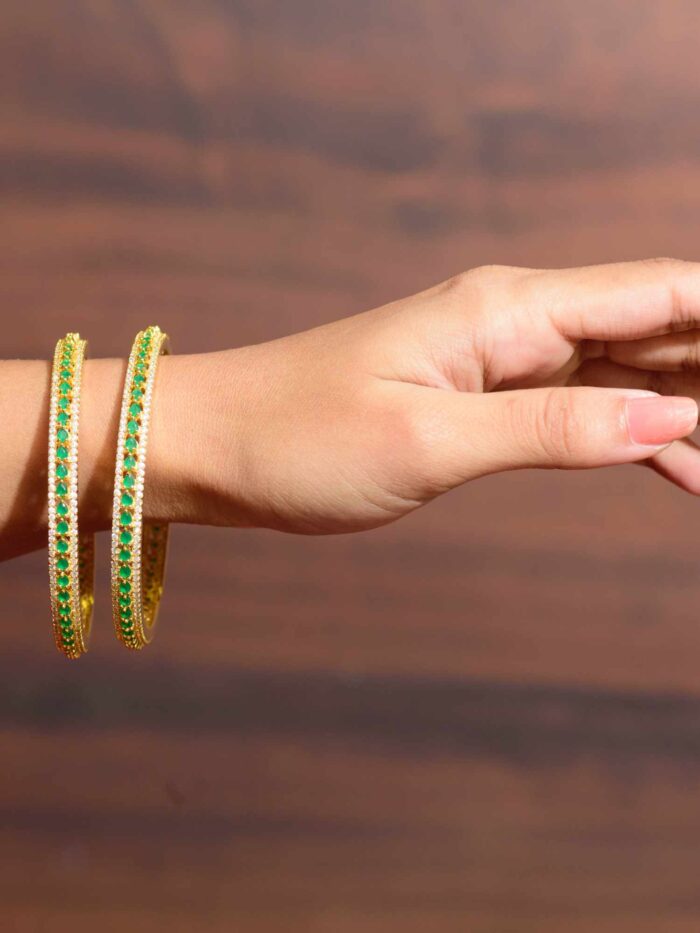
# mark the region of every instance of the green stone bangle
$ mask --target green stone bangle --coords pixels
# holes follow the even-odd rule
[[[159,605],[162,594],[169,526],[165,524],[144,523],[142,517],[147,444],[152,399],[159,356],[169,352],[167,335],[156,326],[151,326],[137,335],[130,354],[122,402],[116,461],[113,507],[111,573],[113,621],[117,638],[129,649],[140,650],[152,640]]]
[[[94,535],[80,533],[78,525],[78,436],[81,377],[87,342],[72,332],[57,343],[54,356],[51,387],[49,431],[48,484],[48,549],[51,607],[55,641],[59,651],[69,658],[78,658],[87,650],[91,627],[94,599]]]

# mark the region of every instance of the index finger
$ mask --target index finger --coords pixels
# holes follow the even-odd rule
[[[603,341],[632,340],[689,330],[700,326],[700,264],[672,259],[655,259],[569,269],[531,272],[530,282],[534,290],[533,299],[540,308],[544,306],[557,330],[566,338],[575,341],[587,339]]]

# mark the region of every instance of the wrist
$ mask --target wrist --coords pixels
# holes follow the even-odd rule
[[[242,472],[244,435],[244,349],[210,353],[164,356],[160,362],[154,391],[147,457],[144,514],[148,520],[197,524],[246,526],[254,523],[246,505]]]
[[[243,350],[189,355],[165,355],[159,360],[154,392],[147,450],[144,519],[152,522],[239,525],[243,526],[255,523],[245,504],[241,451],[243,440]],[[96,531],[110,528],[118,425],[126,368],[126,359],[87,359],[84,366],[81,402],[80,449],[80,494],[81,526]]]

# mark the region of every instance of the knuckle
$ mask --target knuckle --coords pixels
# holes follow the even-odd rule
[[[499,279],[514,273],[518,270],[514,267],[503,264],[485,264],[473,268],[467,271],[466,275],[472,278],[489,280],[494,279]]]
[[[533,438],[539,448],[554,462],[571,459],[579,448],[581,435],[584,428],[584,419],[579,406],[570,392],[560,388],[549,391],[543,404],[534,406],[532,421]]]
[[[513,267],[502,265],[483,265],[461,272],[447,280],[445,284],[448,291],[457,293],[459,295],[476,291],[486,290],[503,284],[524,270]]]
[[[518,284],[528,270],[515,267],[496,265],[484,265],[460,273],[448,280],[444,285],[448,305],[459,315],[463,315],[465,308],[469,309],[470,319],[474,327],[478,328],[481,323],[487,320],[493,325],[496,320],[505,318],[505,309],[512,306]]]
[[[692,270],[697,271],[697,265],[681,259],[669,257],[657,257],[640,261],[641,265],[649,267],[666,291],[666,296],[670,319],[669,324],[671,332],[681,332],[696,328],[700,322],[697,316],[689,306],[680,283]]]
[[[649,269],[649,271],[656,275],[660,274],[664,277],[671,281],[685,270],[689,268],[691,264],[685,260],[673,257],[661,256],[644,259],[641,262],[641,266]]]
[[[668,267],[670,268],[686,264],[683,261],[673,257],[665,256],[655,256],[657,257],[652,257],[642,260],[642,264],[657,268],[660,267]]]

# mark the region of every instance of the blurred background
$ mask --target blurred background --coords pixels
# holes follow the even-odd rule
[[[0,565],[0,863],[0,918],[11,931],[279,931],[325,933],[540,933],[683,933],[700,930],[700,580],[697,539],[700,505],[642,469],[630,467],[578,475],[522,473],[474,482],[391,527],[363,535],[314,540],[266,532],[175,527],[160,628],[153,647],[136,657],[122,650],[111,634],[107,605],[108,542],[100,538],[100,590],[93,650],[77,665],[56,653],[50,633],[45,552]],[[57,336],[74,329],[89,337],[91,355],[126,355],[134,332],[152,321],[170,332],[175,352],[195,352],[261,341],[376,306],[481,263],[562,266],[661,255],[697,258],[700,229],[700,8],[694,0],[286,0],[4,0],[0,14],[0,313],[3,357],[50,357]]]

